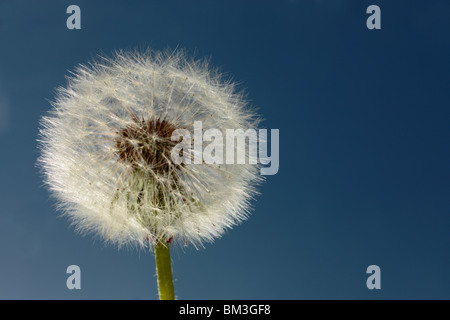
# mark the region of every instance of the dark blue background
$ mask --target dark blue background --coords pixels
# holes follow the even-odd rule
[[[154,259],[151,253],[121,250],[106,246],[98,239],[76,235],[66,219],[60,218],[35,166],[39,153],[36,147],[39,119],[47,111],[56,87],[65,84],[65,76],[77,63],[85,63],[101,52],[109,55],[113,50],[149,46],[157,50],[180,47],[199,58],[211,58],[211,62],[240,83],[266,120],[264,127],[280,130],[280,171],[263,185],[251,218],[204,249],[174,249],[173,258],[176,294],[182,299],[450,299],[450,169],[450,58],[450,3],[444,0],[420,1],[299,0],[295,1],[49,1],[0,0],[0,299],[157,299]],[[66,288],[66,267],[72,264],[80,265],[82,274],[82,289],[71,291]],[[366,268],[373,264],[380,266],[382,290],[369,291],[366,286]],[[82,30],[68,30],[66,8],[72,4],[80,5],[82,14]],[[381,7],[381,30],[368,30],[366,9],[371,3]]]

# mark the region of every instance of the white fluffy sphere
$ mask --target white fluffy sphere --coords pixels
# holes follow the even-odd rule
[[[170,158],[170,151],[174,144],[170,135],[177,129],[193,130],[194,121],[202,121],[203,131],[213,128],[221,130],[257,128],[258,121],[241,94],[235,92],[235,86],[202,61],[187,60],[184,53],[126,52],[119,51],[111,58],[103,57],[87,66],[80,65],[69,79],[66,87],[59,88],[51,112],[41,120],[40,140],[41,156],[39,160],[47,184],[58,202],[60,209],[68,215],[79,231],[92,232],[117,245],[151,246],[157,241],[174,241],[198,246],[219,236],[228,228],[245,219],[249,212],[251,199],[256,193],[255,186],[261,179],[257,164],[205,164],[175,165]]]

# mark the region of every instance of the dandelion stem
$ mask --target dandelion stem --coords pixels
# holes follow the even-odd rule
[[[158,283],[158,287],[160,300],[173,300],[175,299],[173,282],[172,273],[170,253],[169,243],[159,242],[155,246],[155,255]]]

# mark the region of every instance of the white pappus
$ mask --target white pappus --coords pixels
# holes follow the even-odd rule
[[[156,241],[173,241],[192,244],[197,247],[218,237],[227,229],[246,219],[258,184],[262,179],[256,164],[176,164],[171,161],[170,152],[176,142],[171,140],[172,133],[178,129],[192,130],[194,121],[202,121],[203,130],[214,128],[223,132],[227,129],[258,128],[259,117],[252,111],[242,93],[236,92],[235,85],[203,61],[188,59],[183,51],[169,52],[155,52],[147,50],[143,52],[133,51],[117,51],[111,58],[103,57],[87,65],[80,65],[69,78],[66,86],[58,88],[52,110],[41,119],[39,143],[41,154],[38,163],[42,170],[45,181],[57,201],[60,210],[68,216],[79,232],[91,232],[118,246],[128,245],[151,248]],[[199,156],[191,152],[190,157]]]

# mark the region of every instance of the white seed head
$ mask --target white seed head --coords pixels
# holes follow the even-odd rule
[[[52,111],[41,120],[40,141],[41,155],[38,162],[43,171],[46,183],[57,200],[60,210],[69,216],[78,231],[91,232],[118,246],[127,245],[150,248],[157,241],[174,241],[198,246],[217,238],[226,230],[247,218],[252,198],[256,193],[255,187],[261,178],[257,164],[175,164],[171,159],[171,150],[177,142],[171,140],[172,133],[178,129],[192,130],[195,121],[201,121],[203,132],[211,128],[219,130],[257,128],[258,118],[249,108],[242,94],[236,92],[234,84],[226,80],[216,71],[211,69],[205,61],[188,60],[183,52],[165,53],[148,51],[142,52],[116,52],[112,58],[101,57],[98,61],[77,68],[64,88],[58,88]],[[193,152],[190,157],[199,156]]]

